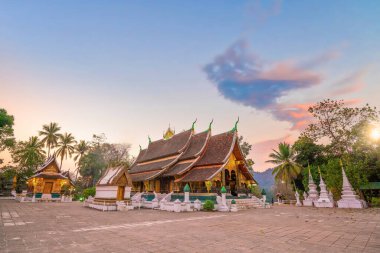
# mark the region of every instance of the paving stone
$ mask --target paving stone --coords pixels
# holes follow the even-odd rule
[[[282,252],[380,252],[380,209],[352,210],[332,209],[300,208],[285,206],[279,206],[269,209],[255,209],[240,211],[236,213],[209,213],[205,212],[173,213],[144,209],[125,212],[102,212],[82,207],[81,203],[20,203],[9,200],[0,200],[0,252],[135,252]]]

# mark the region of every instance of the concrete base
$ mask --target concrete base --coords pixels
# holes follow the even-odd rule
[[[232,204],[231,207],[230,211],[233,212],[237,212],[238,210],[238,209],[236,204]]]
[[[348,200],[342,199],[338,201],[337,200],[338,208],[356,208],[360,209],[363,208],[367,208],[367,205],[365,201],[357,199],[352,199]]]
[[[218,205],[218,209],[216,210],[223,212],[229,212],[230,211],[227,205],[220,205],[222,204]]]
[[[334,207],[334,203],[330,202],[320,202],[316,201],[315,203],[314,201],[314,205],[319,208],[332,208]]]
[[[306,200],[303,200],[303,206],[309,206],[309,207],[313,206],[313,201],[308,199],[304,199]]]

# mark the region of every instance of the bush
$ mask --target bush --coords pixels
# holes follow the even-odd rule
[[[203,209],[207,211],[211,211],[214,210],[214,201],[210,200],[206,200],[204,204],[203,205]]]
[[[374,207],[380,207],[380,198],[378,197],[372,197],[371,202],[371,206]]]
[[[91,187],[83,190],[83,195],[84,199],[86,199],[90,196],[94,197],[96,192],[96,188],[95,187]]]

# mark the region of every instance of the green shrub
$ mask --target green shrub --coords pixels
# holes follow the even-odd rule
[[[374,207],[380,207],[380,198],[378,197],[372,197],[371,202],[371,206]]]
[[[83,197],[86,199],[90,196],[94,197],[96,192],[96,188],[94,187],[89,187],[91,188],[84,189],[83,192]]]
[[[214,208],[214,201],[210,200],[206,200],[204,204],[203,205],[203,209],[207,211],[212,211]]]

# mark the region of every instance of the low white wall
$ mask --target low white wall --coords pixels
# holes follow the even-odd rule
[[[118,186],[96,186],[96,193],[95,198],[114,198],[114,200],[117,196],[117,194]]]

